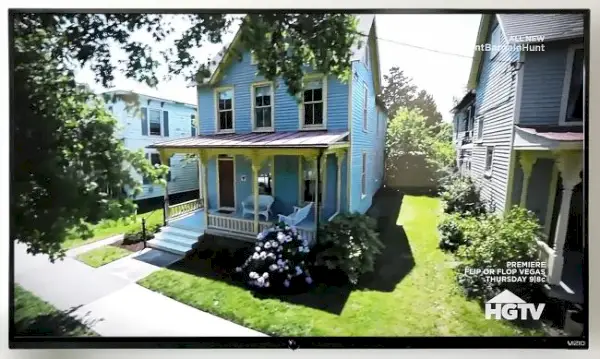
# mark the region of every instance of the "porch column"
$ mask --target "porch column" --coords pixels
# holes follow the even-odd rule
[[[314,209],[314,217],[315,223],[318,223],[319,209],[319,185],[320,174],[319,163],[319,158],[315,156],[313,164],[315,171],[315,188]]]
[[[327,203],[326,194],[327,167],[327,158],[328,154],[322,154],[320,160],[320,166],[319,168],[321,181],[321,196],[322,200],[321,201],[322,205],[319,212],[319,219],[323,219],[323,214],[325,213],[324,208],[325,210],[325,204]],[[318,180],[317,184],[320,182]]]
[[[253,201],[254,209],[254,232],[257,233],[259,232],[259,214],[258,212],[259,208],[258,197],[259,199],[258,182],[258,174],[260,170],[261,166],[261,158],[255,153],[251,156],[252,178]]]
[[[163,225],[166,226],[168,222],[169,217],[168,213],[169,209],[168,184],[168,178],[165,178],[165,185],[163,199]],[[168,162],[170,155],[164,150],[158,150],[161,164],[169,163]]]
[[[577,151],[559,152],[556,162],[557,168],[559,169],[562,180],[562,194],[560,207],[557,220],[554,239],[553,252],[550,256],[548,265],[549,271],[548,283],[556,285],[560,284],[562,275],[563,263],[564,265],[563,251],[566,238],[573,188],[582,181],[579,174],[582,169],[582,153]]]
[[[202,204],[204,203],[203,199],[204,197],[202,183],[201,185],[202,179],[202,163],[199,157],[198,158],[197,163],[198,167],[198,171],[199,187],[199,199]]]
[[[537,160],[537,156],[531,153],[525,152],[520,152],[519,157],[519,161],[523,174],[522,187],[521,191],[520,204],[521,207],[526,208],[527,195],[532,169],[534,165]]]
[[[207,174],[208,156],[206,152],[199,150],[198,156],[199,158],[199,163],[201,166],[201,177],[199,177],[200,181],[200,186],[202,193],[203,203],[204,209],[205,225],[207,228],[209,223],[208,216],[208,209],[209,211],[207,188],[207,178],[208,178]]]
[[[336,213],[339,213],[341,210],[341,189],[342,185],[341,176],[341,169],[344,157],[344,153],[342,152],[336,152],[337,164],[337,196]]]

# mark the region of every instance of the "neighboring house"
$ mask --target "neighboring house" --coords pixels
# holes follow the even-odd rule
[[[301,103],[288,93],[283,81],[269,82],[257,74],[256,65],[250,52],[240,48],[239,32],[235,37],[209,79],[197,88],[200,126],[199,137],[157,142],[152,146],[166,157],[179,152],[198,153],[202,162],[203,210],[196,213],[194,219],[177,220],[170,219],[169,226],[173,227],[184,221],[187,227],[199,233],[219,234],[251,240],[280,215],[292,216],[305,239],[314,240],[318,223],[328,221],[343,211],[365,213],[371,205],[373,196],[382,184],[384,172],[384,137],[387,119],[381,104],[375,101],[381,85],[374,15],[359,15],[359,30],[368,35],[367,43],[353,48],[351,79],[346,84],[331,76],[324,76],[307,69]],[[169,247],[169,243],[154,243],[155,247]],[[242,54],[241,59],[232,50],[238,49]]]
[[[582,190],[583,150],[586,88],[584,40],[584,16],[577,14],[503,14],[499,15],[483,15],[477,38],[477,45],[491,44],[491,51],[475,51],[468,87],[472,89],[455,108],[455,136],[457,147],[457,160],[462,172],[474,178],[480,187],[483,199],[489,202],[492,209],[503,211],[514,205],[526,207],[536,214],[544,230],[544,238],[539,243],[542,258],[548,261],[551,293],[576,302],[583,300],[582,268],[584,248],[583,224],[584,210]],[[517,43],[529,45],[527,49],[503,46]]]
[[[155,164],[161,164],[161,159],[156,150],[147,148],[150,144],[160,141],[178,138],[188,138],[196,135],[197,127],[197,110],[195,105],[175,101],[122,90],[113,90],[103,93],[107,95],[114,95],[116,102],[108,101],[107,106],[119,122],[118,137],[123,139],[125,146],[131,150],[143,149],[148,160]],[[168,188],[169,194],[183,198],[197,198],[199,191],[199,174],[197,160],[186,160],[182,154],[176,154],[166,163],[170,168],[170,172],[167,178],[169,182]],[[134,171],[133,176],[142,182],[143,192],[134,199],[140,202],[158,199],[162,202],[165,188],[161,185],[153,184]],[[138,107],[129,105],[125,100],[128,96],[138,100]]]

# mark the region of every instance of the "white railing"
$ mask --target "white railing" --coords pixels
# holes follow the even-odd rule
[[[170,219],[178,217],[192,212],[202,207],[202,199],[195,199],[193,200],[173,205],[168,207],[167,219]]]
[[[254,234],[254,222],[251,220],[242,219],[234,217],[209,214],[208,217],[208,227],[214,228],[216,229],[229,231],[248,234]]]
[[[300,238],[307,240],[310,246],[312,246],[313,245],[315,240],[316,234],[314,230],[309,230],[300,228],[296,228],[299,236],[300,236]]]

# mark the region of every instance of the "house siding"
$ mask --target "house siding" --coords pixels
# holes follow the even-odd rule
[[[247,133],[252,131],[251,114],[251,87],[253,83],[264,81],[264,77],[257,75],[256,65],[251,65],[249,52],[244,52],[241,61],[234,60],[224,72],[222,80],[214,87],[198,88],[198,95],[200,126],[200,134],[214,134],[216,129],[214,88],[233,87],[234,104],[234,127],[236,133]],[[277,80],[274,89],[274,113],[275,131],[296,131],[300,129],[299,104],[296,99],[287,92],[287,88],[282,80]],[[336,130],[347,130],[348,94],[348,85],[331,76],[327,78],[327,129]]]
[[[513,117],[517,74],[511,71],[510,62],[519,60],[519,53],[515,51],[509,51],[505,49],[499,52],[494,59],[490,59],[491,52],[485,52],[483,56],[482,70],[476,92],[476,112],[474,134],[478,134],[479,119],[484,118],[482,142],[475,144],[472,151],[471,174],[481,189],[481,196],[489,205],[491,210],[503,210],[505,206],[508,184],[510,157],[512,147]],[[487,146],[494,146],[494,152],[492,166],[492,175],[488,178],[484,177]],[[499,40],[500,44],[505,45],[506,41],[504,37],[494,33],[502,30],[500,26],[496,26],[494,31],[489,32],[487,42],[491,42],[492,36]],[[496,21],[489,26],[494,27]]]
[[[300,177],[298,172],[299,166],[299,156],[275,156],[275,184],[274,189],[276,198],[273,207],[274,213],[289,214],[293,212],[293,207],[299,205],[299,198],[298,198],[300,182]]]
[[[115,134],[118,138],[122,138],[126,147],[134,151],[142,149],[146,153],[156,153],[156,150],[147,149],[146,147],[158,141],[191,136],[191,115],[196,114],[196,109],[190,105],[178,104],[165,101],[161,107],[161,101],[139,95],[139,106],[162,111],[168,111],[169,115],[168,126],[168,137],[142,135],[141,112],[134,109],[126,109],[126,103],[120,100],[114,103],[108,103],[106,107],[112,107],[112,113],[118,121],[118,129]],[[196,160],[188,159],[182,154],[176,154],[171,159],[171,180],[168,184],[169,194],[199,190],[198,164]],[[164,196],[164,187],[156,184],[142,184],[142,192],[134,199],[139,200]],[[132,176],[142,183],[142,176],[132,169]]]
[[[377,190],[381,185],[381,181],[376,181],[375,175],[378,164],[378,156],[376,152],[380,150],[382,139],[376,128],[377,118],[377,112],[375,104],[375,97],[373,77],[370,69],[366,68],[363,61],[355,61],[352,65],[352,114],[351,119],[352,123],[351,156],[350,162],[351,168],[350,174],[352,183],[350,197],[350,212],[355,212],[364,213],[368,210],[372,203],[372,197]],[[363,152],[367,154],[366,181],[366,193],[363,197],[361,190],[362,161]],[[363,118],[364,86],[366,85],[368,89],[367,124],[368,128],[367,133],[363,129]],[[371,36],[370,40],[371,46],[373,41]],[[368,63],[372,64],[372,60]]]
[[[522,95],[520,113],[516,121],[521,124],[559,124],[560,111],[564,79],[566,70],[568,47],[577,42],[569,41],[561,41],[554,43],[547,43],[545,46],[545,51],[535,52],[527,52],[525,55],[525,66],[524,64]]]

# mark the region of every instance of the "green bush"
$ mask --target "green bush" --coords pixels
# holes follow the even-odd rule
[[[493,297],[503,290],[508,289],[522,297],[529,295],[536,285],[532,283],[486,283],[486,277],[480,274],[476,275],[465,273],[465,269],[482,269],[486,268],[505,269],[507,262],[516,261],[531,261],[537,259],[537,241],[539,237],[541,228],[537,219],[533,213],[519,207],[514,207],[504,216],[498,214],[481,217],[477,220],[471,219],[470,226],[462,233],[470,244],[466,246],[461,246],[456,253],[456,257],[461,263],[456,267],[458,282],[463,288],[467,296],[487,300]]]
[[[144,240],[143,235],[142,227],[141,223],[134,228],[129,230],[124,235],[123,244],[131,244],[140,242]],[[146,231],[146,235],[145,239],[148,241],[154,238],[154,234],[160,231],[162,225],[158,224],[147,226]]]
[[[477,216],[485,213],[486,209],[484,204],[480,197],[480,191],[470,177],[461,177],[454,175],[447,179],[447,181],[443,186],[444,189],[440,195],[444,203],[444,212],[450,214],[455,213],[459,213],[463,215],[472,215]]]
[[[364,273],[373,271],[376,257],[385,247],[379,239],[376,222],[373,218],[362,214],[342,214],[337,216],[331,221],[321,226],[318,237],[318,242],[315,248],[316,253],[315,264],[321,266],[342,271],[352,284],[356,284],[360,276]]]
[[[477,224],[478,219],[475,217],[464,217],[458,213],[454,213],[452,214],[444,214],[437,227],[440,235],[440,239],[439,246],[443,251],[456,252],[460,246],[469,245],[471,240],[469,235]]]

